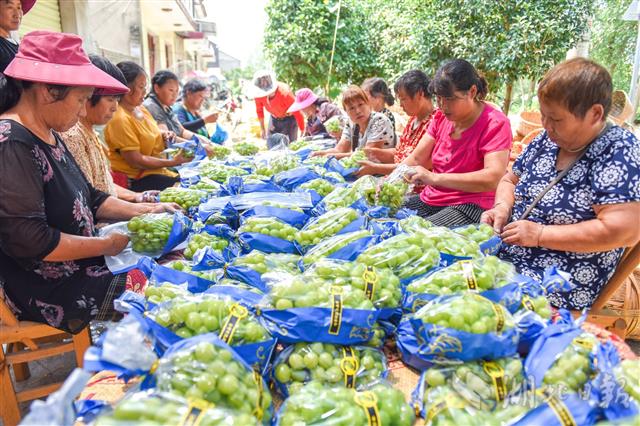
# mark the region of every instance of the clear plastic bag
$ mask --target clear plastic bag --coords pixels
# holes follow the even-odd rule
[[[266,415],[268,416],[271,403],[271,396],[262,378],[229,347],[221,344],[212,334],[186,340],[172,346],[160,360],[155,374],[158,390],[172,393],[193,400],[203,400],[218,407],[228,407],[245,414],[253,415],[260,420]]]
[[[220,182],[226,182],[230,176],[241,176],[249,174],[247,170],[239,167],[231,166],[216,162],[202,162],[199,167],[199,172],[202,177],[206,177],[215,181]]]
[[[182,272],[196,276],[205,280],[213,282],[217,282],[222,273],[219,269],[201,270],[193,270],[193,265],[189,262],[181,260],[177,260],[168,263],[162,266]]]
[[[313,203],[310,194],[302,192],[287,193],[279,192],[258,192],[254,193],[244,193],[233,196],[213,198],[202,204],[199,209],[203,215],[208,211],[220,209],[230,204],[237,210],[246,210],[267,203],[274,203],[287,208],[294,208],[296,207],[304,209],[313,207]]]
[[[243,156],[252,156],[258,153],[260,149],[258,146],[252,143],[246,141],[244,142],[240,142],[233,145],[233,149],[239,154]]]
[[[296,239],[302,246],[307,246],[314,245],[331,236],[338,234],[360,216],[356,210],[348,207],[344,207],[333,210],[331,210],[307,223],[297,234]],[[361,225],[365,225],[364,220]],[[354,228],[352,231],[358,230]]]
[[[132,249],[136,252],[145,254],[156,255],[162,252],[169,239],[174,220],[173,215],[164,213],[162,214],[147,214],[135,217],[130,220],[127,225],[132,245]]]
[[[203,191],[209,194],[219,194],[223,189],[222,184],[211,179],[206,177],[201,177],[198,182],[189,186],[188,188]]]
[[[544,374],[542,381],[542,385],[551,386],[562,386],[566,390],[573,392],[581,391],[584,386],[592,377],[595,371],[592,361],[596,347],[599,343],[596,337],[589,333],[585,332],[574,338],[560,353],[555,355],[555,360]]]
[[[439,265],[440,259],[440,255],[434,240],[430,238],[423,232],[418,232],[410,234],[400,234],[385,240],[367,249],[357,257],[357,261],[373,267],[386,268],[391,268],[399,278],[404,280],[424,274]]]
[[[180,205],[183,209],[188,210],[193,207],[199,206],[199,204],[207,198],[207,193],[196,189],[177,187],[170,187],[161,191],[158,197],[160,202],[172,202]]]
[[[423,231],[432,228],[434,225],[429,221],[417,215],[413,215],[399,220],[398,223],[399,226],[404,232],[411,233],[418,231]]]
[[[402,288],[399,278],[389,269],[369,267],[363,264],[329,259],[324,258],[318,261],[305,271],[302,278],[313,287],[327,284],[331,285],[347,286],[362,291],[377,309],[389,308],[393,309],[399,307],[402,295]]]
[[[407,183],[401,175],[394,172],[387,177],[378,178],[373,187],[367,186],[362,192],[364,197],[369,204],[375,206],[381,206],[388,207],[393,211],[398,210],[403,204],[405,195],[409,192],[413,190],[413,185]]]
[[[170,300],[190,294],[185,285],[181,285],[165,282],[159,283],[149,279],[145,288],[144,295],[145,299],[152,304],[157,305]]]
[[[243,223],[238,230],[239,233],[244,233],[248,232],[253,233],[257,233],[270,236],[292,242],[294,241],[298,230],[294,227],[280,220],[273,218],[252,216],[244,219]]]
[[[500,260],[494,256],[488,256],[466,261],[458,262],[411,282],[407,287],[407,291],[437,295],[449,295],[469,290],[479,292],[504,286],[510,283],[516,272],[512,264]]]
[[[290,153],[280,153],[277,155],[265,160],[260,160],[256,161],[256,168],[255,173],[259,175],[268,176],[272,176],[284,171],[294,169],[300,165],[300,161],[297,155]]]
[[[363,150],[357,149],[349,156],[343,158],[339,160],[340,164],[346,169],[360,168],[359,162],[362,161],[367,160],[367,157]]]
[[[334,190],[324,197],[323,202],[327,210],[330,210],[342,207],[348,207],[355,203],[360,197],[357,191],[351,186],[337,186]]]
[[[364,238],[371,236],[370,230],[361,230],[357,231],[333,236],[322,241],[309,250],[303,257],[302,261],[305,266],[313,264],[323,257],[327,257],[335,253],[353,243]]]
[[[631,359],[623,360],[619,365],[615,367],[614,372],[616,379],[623,387],[630,397],[634,399],[640,405],[640,383],[637,378],[640,377],[640,358],[635,359]]]
[[[479,245],[474,241],[468,239],[445,227],[433,227],[423,232],[426,236],[434,241],[437,249],[444,254],[456,257],[480,257],[482,254]]]
[[[235,258],[230,264],[230,266],[242,266],[253,270],[261,274],[278,271],[293,273],[299,272],[298,263],[300,259],[299,255],[284,253],[272,253],[268,254],[255,250],[240,257]]]
[[[95,420],[94,426],[130,426],[136,424],[143,424],[147,426],[174,426],[186,423],[189,418],[196,418],[199,426],[256,426],[260,424],[254,416],[225,408],[217,407],[201,402],[190,402],[176,395],[155,391],[144,391],[128,395],[115,405],[112,411],[106,411]]]
[[[152,320],[174,332],[178,337],[187,338],[197,335],[213,332],[219,334],[222,340],[233,346],[262,342],[272,339],[269,332],[265,329],[252,312],[232,298],[217,294],[200,294],[174,298],[170,301],[153,309],[148,315]]]
[[[226,248],[229,246],[229,241],[221,236],[213,235],[206,232],[192,233],[187,241],[187,246],[184,251],[185,258],[191,260],[198,250],[208,247],[221,253]]]
[[[317,382],[310,382],[285,401],[278,414],[275,424],[279,426],[286,426],[320,424],[339,426],[359,426],[372,425],[409,426],[413,425],[415,418],[413,410],[406,402],[402,392],[381,381],[373,384],[360,391],[339,386],[327,387]]]
[[[324,197],[333,191],[335,187],[332,183],[325,179],[321,178],[317,178],[306,182],[301,184],[299,188],[304,189],[308,189],[316,191],[320,196]]]
[[[284,396],[293,394],[309,381],[317,381],[327,385],[342,385],[346,387],[358,389],[370,383],[386,377],[387,369],[385,356],[382,351],[372,348],[360,346],[342,346],[317,342],[315,343],[298,343],[285,348],[275,359],[272,374],[276,385]]]

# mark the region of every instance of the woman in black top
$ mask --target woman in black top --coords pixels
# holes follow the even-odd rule
[[[391,91],[384,80],[378,77],[374,77],[365,80],[362,84],[362,89],[367,93],[371,107],[376,112],[382,113],[391,121],[393,132],[393,145],[385,144],[384,148],[394,148],[397,143],[395,120],[393,113],[386,107],[394,105],[395,99]]]
[[[75,35],[43,31],[26,34],[15,58],[0,77],[0,218],[0,283],[4,290],[7,303],[19,319],[41,322],[76,334],[93,319],[107,320],[117,315],[113,309],[113,300],[125,290],[126,274],[114,275],[105,267],[104,255],[116,255],[128,245],[128,237],[118,233],[99,238],[95,224],[99,220],[126,220],[143,213],[173,210],[173,206],[144,206],[123,201],[97,190],[90,185],[57,133],[68,130],[85,114],[85,104],[96,86],[122,93],[128,91],[127,87],[92,65],[81,46],[83,40]],[[58,72],[62,64],[69,73]]]
[[[2,73],[13,59],[18,51],[18,43],[10,38],[10,32],[18,30],[23,16],[34,6],[36,0],[0,0],[0,73]]]

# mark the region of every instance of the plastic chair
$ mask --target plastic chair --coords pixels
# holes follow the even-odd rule
[[[74,351],[78,367],[82,367],[84,353],[90,344],[90,339],[88,327],[76,335],[72,335],[45,324],[29,321],[20,321],[15,317],[0,293],[0,416],[5,426],[12,426],[17,425],[21,418],[19,403],[44,397],[55,391],[61,386],[62,382],[38,386],[16,393],[10,370],[12,367],[16,381],[26,380],[30,375],[28,363],[34,361]]]

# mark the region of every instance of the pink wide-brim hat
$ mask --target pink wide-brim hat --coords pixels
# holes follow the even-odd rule
[[[318,98],[318,97],[311,89],[307,88],[303,88],[296,91],[295,96],[295,102],[291,105],[287,111],[289,113],[297,112],[313,104]]]
[[[23,14],[25,14],[29,12],[32,9],[36,2],[36,0],[21,0],[21,5]]]
[[[82,47],[82,40],[78,35],[48,31],[34,31],[25,35],[21,42],[16,56],[7,67],[3,74],[19,80],[76,87],[92,87],[103,89],[111,94],[123,94],[129,91],[128,87],[93,65]]]

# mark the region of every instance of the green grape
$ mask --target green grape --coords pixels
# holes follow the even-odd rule
[[[427,424],[431,425],[444,426],[467,425],[483,424],[481,420],[474,416],[475,412],[470,408],[468,404],[452,387],[447,384],[443,384],[434,387],[426,386],[422,397],[423,401],[423,410],[426,414]]]
[[[132,424],[138,424],[148,426],[173,426],[181,423],[181,420],[185,418],[191,409],[188,401],[170,393],[150,392],[139,392],[126,397],[115,405],[113,412],[98,417],[94,423],[98,426],[128,426]],[[259,422],[255,417],[248,413],[226,408],[217,407],[207,404],[199,407],[203,410],[198,419],[198,424],[202,426],[258,426]]]
[[[203,191],[207,193],[218,193],[222,188],[221,184],[213,180],[206,177],[201,177],[199,181],[195,184],[188,187],[191,189],[195,189]]]
[[[300,259],[300,256],[294,254],[282,253],[276,253],[266,254],[257,250],[254,250],[249,253],[240,257],[235,258],[231,263],[232,266],[245,266],[261,274],[273,271],[282,271],[290,273],[295,273],[299,272],[298,263]]]
[[[194,234],[190,237],[185,250],[184,251],[184,256],[188,259],[192,259],[194,255],[197,251],[206,247],[209,247],[217,251],[221,252],[230,244],[226,239],[203,232],[201,233]]]
[[[326,130],[331,133],[336,133],[341,131],[342,129],[341,122],[340,124],[340,119],[336,116],[334,116],[327,120],[324,124]]]
[[[371,235],[370,231],[366,230],[357,231],[341,234],[325,239],[316,245],[303,256],[303,262],[305,266],[315,263],[321,258],[326,257],[339,250],[351,243],[358,240]]]
[[[366,155],[363,150],[359,150],[354,151],[350,156],[342,158],[339,161],[344,168],[347,169],[356,168],[360,168],[359,162],[367,159]]]
[[[522,310],[522,308],[531,310],[535,312],[542,318],[547,320],[551,318],[552,314],[552,308],[547,298],[543,295],[532,298],[523,295],[523,301],[520,307]]]
[[[239,233],[251,232],[252,233],[258,233],[290,241],[294,241],[298,230],[294,227],[286,223],[275,218],[267,217],[260,217],[252,216],[247,218],[238,230]]]
[[[219,273],[217,270],[193,271],[190,264],[181,260],[177,260],[167,264],[166,266],[176,270],[194,275],[209,281],[216,281]]]
[[[424,231],[426,235],[434,240],[436,247],[440,252],[456,256],[469,257],[478,257],[482,256],[478,243],[477,243],[462,236],[445,227],[433,227],[425,231]]]
[[[168,303],[157,307],[150,315],[154,321],[175,332],[182,329],[184,333],[188,333],[193,336],[210,332],[220,333],[228,319],[235,311],[237,303],[231,299],[214,294],[200,294],[196,296],[180,296],[173,299]],[[270,339],[269,333],[260,323],[252,313],[245,311],[246,315],[239,320],[229,343],[233,346],[266,341]]]
[[[380,379],[385,369],[386,360],[384,354],[376,349],[357,346],[349,348],[345,348],[336,345],[319,343],[296,343],[289,351],[288,356],[279,358],[275,366],[274,377],[276,381],[288,388],[292,383],[307,383],[312,380],[326,384],[346,385],[346,375],[352,377],[352,387],[360,388]],[[331,365],[327,368],[320,366],[319,360],[323,355],[332,359]],[[332,376],[337,369],[337,375]]]
[[[406,289],[411,292],[441,295],[447,295],[470,290],[484,291],[505,286],[510,283],[515,274],[515,269],[512,264],[500,260],[494,256],[476,258],[468,262],[457,262],[445,268],[411,282]]]
[[[239,154],[245,156],[250,156],[254,155],[259,151],[259,147],[252,143],[248,142],[239,142],[241,143],[236,143],[233,147],[234,150]]]
[[[479,244],[487,241],[496,235],[492,227],[485,223],[477,225],[469,225],[459,228],[453,229],[453,231]]]
[[[348,207],[358,200],[359,196],[358,192],[352,187],[346,186],[341,187],[337,187],[332,191],[324,197],[323,202],[328,210],[336,209],[342,207]]]
[[[386,337],[386,333],[383,327],[377,322],[376,322],[372,328],[373,334],[372,338],[367,342],[363,344],[370,347],[379,348],[384,345],[384,341]]]
[[[399,179],[398,180],[392,181],[384,180],[374,188],[369,188],[364,191],[364,196],[367,202],[372,205],[389,207],[393,210],[399,209],[402,205],[404,201],[404,197],[409,187],[407,183]]]
[[[160,202],[173,202],[179,205],[186,210],[193,207],[199,206],[200,204],[207,196],[206,192],[195,189],[176,187],[170,187],[161,191],[159,195]]]
[[[255,173],[261,175],[270,177],[279,173],[285,171],[298,167],[300,163],[298,156],[291,154],[285,154],[272,158],[266,162],[262,162],[257,165]]]
[[[323,197],[329,194],[334,189],[334,185],[325,179],[317,178],[304,183],[299,188],[306,189],[310,189],[316,191],[319,195]]]
[[[321,279],[316,278],[314,279],[308,275],[287,275],[270,283],[270,297],[272,306],[279,310],[295,308],[322,307],[331,307],[333,298],[332,295],[335,290],[334,286],[331,282]],[[362,290],[345,285],[339,287],[342,295],[342,307],[366,310],[370,310],[374,309],[373,303],[367,298]]]
[[[630,359],[622,361],[619,365],[615,367],[614,372],[617,380],[621,383],[623,388],[636,402],[640,403],[640,358]]]
[[[513,318],[504,308],[475,293],[466,292],[444,300],[435,300],[425,305],[415,313],[414,317],[426,323],[476,334],[494,333],[512,329],[515,325]]]
[[[173,299],[177,297],[187,295],[189,292],[182,287],[169,283],[163,283],[157,286],[155,283],[149,282],[145,288],[144,295],[148,301],[155,304],[159,304]]]
[[[211,158],[220,159],[220,160],[224,159],[231,153],[230,149],[222,145],[214,143],[213,143],[208,146],[210,146],[210,150],[211,152],[207,154]]]
[[[399,220],[398,223],[402,230],[408,233],[413,233],[417,231],[423,231],[428,229],[434,226],[431,222],[419,216],[415,215]]]
[[[310,222],[301,230],[297,232],[296,239],[301,245],[306,246],[317,244],[328,237],[338,234],[340,231],[359,217],[358,212],[351,208],[344,207],[329,211]]]
[[[261,203],[263,204],[261,205],[275,207],[295,211],[301,213],[303,213],[303,209],[295,206],[282,203],[280,203],[269,201],[265,201]]]
[[[250,173],[246,170],[240,167],[230,166],[213,162],[204,162],[200,164],[200,175],[213,180],[217,182],[226,182],[230,176],[243,176]]]
[[[253,371],[234,358],[230,351],[207,341],[203,341],[187,346],[161,358],[155,374],[158,389],[191,399],[196,397],[219,407],[230,408],[246,414],[252,414],[259,405],[262,411],[267,411],[271,402],[270,394],[262,382],[256,382]],[[261,402],[259,396],[260,392],[262,395]]]
[[[382,383],[372,384],[363,391],[359,392],[353,389],[346,388],[342,385],[326,386],[317,381],[312,381],[296,390],[285,402],[278,417],[279,425],[284,426],[319,424],[330,424],[334,426],[348,426],[374,424],[368,419],[367,412],[362,405],[364,400],[371,400],[375,405],[378,418],[375,420],[375,424],[390,426],[411,426],[415,420],[415,416],[411,407],[407,404],[401,391]]]
[[[554,362],[545,374],[543,378],[543,384],[551,386],[562,385],[574,392],[582,390],[587,381],[591,379],[595,372],[591,364],[591,355],[598,344],[597,338],[589,333],[582,333],[571,342],[556,358]]]
[[[410,234],[400,234],[385,240],[373,246],[368,248],[359,255],[356,261],[369,266],[392,269],[395,274],[401,279],[409,278],[415,276],[422,275],[438,265],[440,260],[440,256],[433,240],[429,238],[423,233],[414,233]]]
[[[400,303],[402,295],[400,280],[390,269],[374,268],[367,269],[365,265],[352,262],[339,261],[328,259],[321,259],[303,274],[303,278],[312,286],[319,284],[330,284],[342,286],[348,286],[366,292],[366,285],[368,278],[372,284],[372,291],[370,299],[376,308],[397,308]]]
[[[163,248],[167,244],[174,220],[171,214],[161,213],[163,214],[145,214],[131,219],[127,225],[133,250],[140,253],[155,254],[162,252]]]

